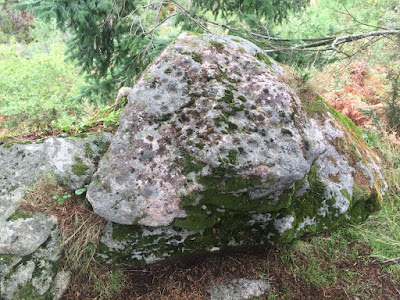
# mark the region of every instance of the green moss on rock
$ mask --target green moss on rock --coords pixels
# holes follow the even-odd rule
[[[15,300],[22,300],[20,299],[29,300],[50,300],[54,298],[51,295],[47,294],[41,295],[33,285],[30,282],[19,288],[15,294],[14,294],[12,299]]]
[[[218,50],[220,51],[224,49],[225,47],[223,43],[216,41],[212,40],[211,39],[210,44]]]
[[[16,256],[8,254],[0,254],[0,265],[7,265],[11,263],[15,260]]]
[[[32,218],[34,214],[34,212],[30,211],[26,211],[21,209],[19,210],[18,210],[7,219],[7,221],[14,221],[18,219],[25,219]]]
[[[244,96],[240,95],[239,97],[238,95],[238,99],[243,102],[247,102],[247,100]]]
[[[26,144],[32,144],[32,142],[30,141],[23,141],[19,142],[11,141],[12,142],[7,142],[2,145],[2,147],[7,148],[9,148],[15,144],[23,145]]]
[[[256,52],[256,57],[260,60],[264,62],[269,66],[273,65],[272,64],[272,61],[271,60],[266,54],[259,52],[257,54]]]
[[[86,143],[85,146],[85,157],[89,158],[93,158],[94,154],[94,152],[90,145],[90,143]]]
[[[89,134],[87,133],[80,133],[70,136],[66,137],[66,139],[71,140],[80,140],[89,136]]]
[[[191,56],[192,56],[193,60],[201,64],[202,63],[200,55],[194,52],[193,52]]]
[[[73,173],[78,176],[82,176],[86,174],[87,170],[89,170],[89,166],[88,166],[81,161],[83,160],[79,157],[75,157],[75,162],[71,167]]]
[[[233,101],[233,92],[230,90],[225,90],[224,96],[217,101],[219,101],[224,102],[228,104],[231,104]]]

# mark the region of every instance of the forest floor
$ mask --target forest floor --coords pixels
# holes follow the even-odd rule
[[[258,279],[266,279],[271,285],[271,290],[264,296],[255,299],[349,299],[353,300],[362,299],[400,299],[400,279],[381,263],[371,257],[371,248],[362,243],[343,238],[340,232],[312,237],[275,249],[260,249],[245,253],[224,253],[192,257],[169,263],[151,265],[144,268],[127,268],[122,270],[123,281],[111,299],[136,299],[140,300],[167,299],[207,299],[207,290],[212,283],[227,282],[235,278]],[[100,299],[96,290],[88,289],[86,280],[80,280],[81,284],[70,287],[63,299]]]

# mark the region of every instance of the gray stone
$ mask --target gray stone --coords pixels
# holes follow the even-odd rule
[[[270,283],[264,280],[256,280],[244,279],[236,279],[226,283],[216,283],[211,286],[207,291],[209,295],[208,298],[210,300],[241,300],[252,299],[255,297],[259,297],[263,295],[270,289]]]
[[[24,193],[24,188],[30,185],[47,172],[50,172],[50,167],[47,163],[46,155],[44,151],[44,144],[14,144],[9,147],[0,146],[0,223],[3,222],[17,210]]]
[[[358,128],[346,117],[337,112],[318,97],[314,99],[300,99],[279,76],[280,67],[256,46],[247,41],[230,37],[205,35],[201,36],[184,33],[162,52],[129,93],[127,106],[121,114],[119,128],[88,189],[87,197],[96,213],[114,223],[133,226],[110,225],[104,233],[98,255],[108,261],[123,263],[152,262],[195,252],[206,252],[244,246],[267,245],[289,241],[308,232],[320,232],[350,222],[361,222],[371,213],[379,209],[386,185],[380,173],[379,161],[364,141]]]
[[[71,279],[71,275],[70,272],[60,271],[60,273],[59,271],[54,279],[53,285],[51,289],[51,294],[53,295],[53,299],[60,299],[66,290]]]
[[[23,256],[31,254],[36,250],[46,241],[49,236],[51,231],[57,226],[57,218],[53,216],[49,216],[39,213],[34,213],[28,217],[22,217],[12,221],[5,222],[4,226],[0,227],[0,254],[7,254]]]
[[[109,132],[100,134],[91,135],[83,139],[79,138],[75,139],[68,138],[64,139],[52,137],[45,141],[45,151],[49,160],[50,165],[52,166],[55,174],[60,182],[69,189],[74,190],[81,188],[89,181],[95,170],[95,163],[107,150],[112,136]]]
[[[95,164],[105,152],[108,148],[112,135],[109,133],[101,133],[99,134],[91,134],[84,138],[49,138],[42,143],[20,144],[16,143],[6,147],[0,145],[0,222],[4,221],[14,213],[18,208],[21,200],[27,187],[31,185],[47,173],[55,174],[61,184],[68,188],[73,190],[81,188],[87,184],[95,169]]]
[[[20,204],[28,188],[40,178],[47,174],[54,174],[62,185],[73,190],[80,188],[87,184],[95,169],[95,165],[107,149],[112,135],[108,133],[90,135],[84,138],[49,138],[42,143],[22,144],[17,143],[7,146],[0,146],[0,299],[37,299],[60,298],[68,283],[68,274],[64,272],[58,273],[57,262],[61,254],[61,249],[56,217],[19,210]]]
[[[42,243],[34,250],[35,246],[40,243],[35,240],[33,245],[29,250],[25,244],[19,245],[21,249],[16,248],[17,245],[11,245],[15,248],[18,255],[0,254],[0,291],[1,299],[46,299],[50,298],[59,299],[52,296],[57,294],[52,288],[54,279],[58,272],[57,262],[61,255],[61,249],[59,241],[58,229],[55,217],[46,217],[52,219],[46,221],[52,223],[52,227]],[[45,230],[40,230],[40,235],[44,236],[43,232],[47,232],[48,228]],[[34,240],[38,235],[31,234]],[[29,219],[31,223],[35,220]],[[31,227],[28,223],[27,227]],[[33,224],[33,228],[37,227]],[[15,222],[22,220],[18,219]]]

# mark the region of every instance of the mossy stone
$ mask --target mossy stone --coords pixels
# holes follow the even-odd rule
[[[19,209],[13,214],[9,217],[8,217],[7,221],[14,221],[18,219],[26,219],[31,218],[34,214],[35,213],[31,211],[27,211],[25,210]]]
[[[72,172],[76,175],[79,176],[87,175],[86,174],[87,170],[91,169],[88,166],[81,161],[83,160],[79,157],[75,157],[75,162],[71,167]]]

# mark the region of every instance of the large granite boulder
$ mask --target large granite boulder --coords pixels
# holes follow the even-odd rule
[[[380,172],[379,159],[367,146],[359,129],[346,117],[335,111],[319,97],[300,99],[295,93],[279,76],[280,67],[256,46],[238,37],[198,35],[183,33],[154,61],[128,95],[128,103],[120,118],[120,126],[88,189],[87,197],[96,213],[110,221],[102,237],[98,258],[107,262],[128,263],[148,263],[192,253],[222,250],[233,247],[244,247],[287,242],[308,232],[320,232],[351,222],[359,222],[378,209],[385,189],[385,183]]]
[[[20,144],[16,143],[0,146],[0,299],[58,299],[67,286],[69,279],[69,274],[58,269],[57,263],[61,256],[62,251],[59,240],[58,222],[56,217],[37,212],[31,212],[18,209],[28,188],[40,178],[52,174],[58,179],[59,183],[72,190],[81,188],[89,182],[100,156],[107,150],[112,135],[107,133],[89,135],[84,138],[50,138],[41,143]]]

